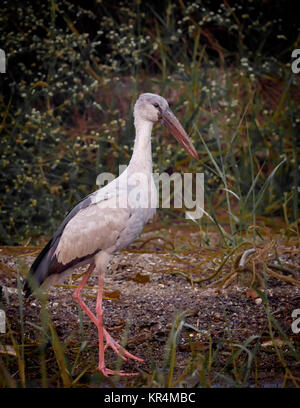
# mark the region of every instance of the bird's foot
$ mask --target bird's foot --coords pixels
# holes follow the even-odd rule
[[[100,371],[104,376],[108,377],[110,375],[127,376],[135,376],[139,374],[137,373],[125,373],[127,372],[120,370],[122,371],[116,371],[106,368],[105,366],[103,367],[98,366],[98,371]]]
[[[135,360],[142,363],[145,361],[142,359],[137,357],[130,353],[114,340],[106,330],[104,328],[104,335],[106,342],[104,349],[104,351],[109,347],[111,347],[115,353],[121,357],[124,361],[127,361],[127,358]],[[137,374],[133,374],[131,375],[135,375]]]

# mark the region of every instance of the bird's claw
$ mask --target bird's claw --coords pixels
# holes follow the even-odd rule
[[[124,371],[116,371],[109,369],[105,367],[98,367],[98,371],[100,371],[104,376],[108,377],[110,375],[128,376],[135,376],[139,374],[137,373],[128,373]]]
[[[121,357],[123,361],[127,361],[127,358],[132,359],[141,363],[145,362],[144,361],[143,359],[137,357],[130,353],[119,344],[111,337],[107,331],[105,331],[104,334],[106,342],[106,344],[104,348],[104,352],[108,347],[111,347],[115,353]]]

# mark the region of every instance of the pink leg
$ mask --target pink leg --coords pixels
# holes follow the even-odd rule
[[[90,276],[94,269],[95,265],[91,264],[88,269],[86,273],[83,277],[80,283],[74,292],[73,297],[73,298],[80,306],[94,323],[97,327],[97,321],[95,316],[84,302],[81,297],[81,292],[84,286],[87,282]]]
[[[99,284],[96,308],[96,317],[84,302],[81,297],[81,292],[84,286],[88,280],[95,266],[94,264],[91,264],[88,269],[82,280],[76,289],[73,296],[74,299],[86,313],[96,326],[98,330],[99,344],[99,362],[98,369],[106,376],[115,374],[122,375],[137,375],[137,373],[126,373],[122,371],[118,372],[113,371],[105,367],[104,358],[104,351],[108,348],[106,347],[111,347],[116,354],[120,355],[123,360],[127,362],[127,357],[143,363],[143,360],[133,355],[127,351],[114,340],[105,329],[103,326],[102,294],[103,290],[103,276],[100,272],[99,279]],[[106,343],[105,348],[103,342],[103,336],[105,337]]]
[[[99,359],[98,370],[106,376],[111,375],[120,375],[125,376],[138,375],[138,373],[126,373],[123,371],[119,371],[119,372],[111,370],[105,367],[104,356],[104,350],[110,345],[114,351],[118,354],[120,354],[120,349],[124,350],[119,344],[114,341],[110,335],[105,331],[104,333],[103,322],[102,295],[103,291],[103,275],[104,274],[100,273],[99,278],[98,293],[96,307],[96,314],[98,323],[97,328],[98,328],[99,346]],[[107,343],[104,349],[103,336],[104,334]],[[130,353],[126,352],[128,357],[131,356],[135,359],[140,360],[130,354]],[[122,357],[123,352],[122,351],[121,357],[126,360],[123,355]]]
[[[96,310],[97,322],[99,345],[99,359],[98,370],[102,372],[104,375],[108,375],[107,370],[105,366],[104,357],[103,331],[103,316],[102,303],[103,281],[103,277],[102,273],[100,273],[99,277],[98,296],[97,294]]]

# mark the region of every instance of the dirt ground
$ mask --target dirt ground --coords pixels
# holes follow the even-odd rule
[[[143,359],[144,364],[131,360],[122,364],[122,369],[128,372],[138,372],[141,376],[121,378],[122,386],[144,386],[148,374],[153,372],[154,366],[158,370],[162,368],[169,334],[176,315],[181,312],[186,312],[177,347],[175,377],[182,373],[192,355],[191,351],[205,353],[209,347],[209,337],[214,345],[231,334],[233,342],[242,344],[249,336],[262,335],[261,342],[266,351],[258,360],[256,381],[260,386],[281,384],[283,377],[283,367],[273,352],[268,352],[270,336],[265,308],[260,298],[255,298],[249,290],[249,282],[242,276],[225,288],[212,287],[213,279],[201,284],[192,282],[181,274],[193,271],[192,278],[209,276],[220,261],[220,247],[207,248],[199,245],[199,230],[191,228],[187,232],[175,226],[162,229],[157,238],[153,239],[153,230],[145,231],[139,241],[134,242],[129,250],[118,253],[112,260],[104,282],[104,322],[107,329],[118,342],[126,335],[126,350]],[[88,345],[82,353],[74,371],[74,377],[87,368],[86,373],[94,374],[97,363],[97,331],[86,315],[83,315],[83,333],[81,328],[78,307],[71,296],[78,281],[76,273],[64,285],[50,287],[48,309],[61,342],[65,347],[68,359],[72,362],[84,337]],[[0,284],[3,288],[2,299],[8,319],[18,338],[20,332],[19,302],[16,271],[22,262],[30,266],[36,255],[29,254],[11,255],[2,247],[0,251]],[[270,276],[267,282],[269,306],[271,311],[290,340],[299,348],[300,335],[292,332],[292,310],[300,308],[300,287]],[[40,332],[32,324],[39,326],[41,321],[40,315],[41,305],[31,296],[29,300],[24,302],[25,342],[28,346],[25,356],[28,355],[27,378],[31,386],[38,386],[39,362],[32,349],[39,342]],[[293,265],[298,274],[300,269],[300,254],[295,246],[279,243],[277,248],[287,248],[291,251],[282,251],[281,260]],[[84,293],[84,301],[94,310],[97,292],[97,276],[92,276]],[[115,370],[117,358],[109,348],[105,353],[106,365]],[[58,369],[53,354],[49,350],[48,376],[55,375]],[[300,365],[291,360],[291,369],[294,376],[300,377]],[[234,262],[230,259],[225,265],[218,279],[228,273]],[[1,344],[9,344],[10,340],[7,334],[0,334]],[[110,379],[102,379],[102,386],[110,386]],[[187,237],[192,247],[182,240],[181,236]],[[196,378],[193,383],[189,379],[188,387],[197,385]],[[196,272],[190,265],[199,265]],[[83,267],[77,273],[83,273]],[[275,256],[271,252],[270,259]]]

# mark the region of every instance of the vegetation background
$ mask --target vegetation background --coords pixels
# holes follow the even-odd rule
[[[52,0],[47,2],[29,1],[2,1],[0,8],[0,47],[6,51],[7,63],[6,74],[0,74],[0,192],[0,243],[5,244],[19,244],[54,232],[58,224],[77,201],[96,188],[96,177],[100,172],[109,171],[117,174],[119,164],[128,164],[132,149],[134,134],[132,115],[133,104],[140,93],[145,91],[158,93],[167,98],[192,138],[200,155],[200,161],[188,160],[181,148],[158,126],[153,137],[154,171],[184,171],[205,172],[205,204],[211,212],[229,203],[229,190],[238,196],[239,202],[235,209],[228,209],[233,224],[243,229],[254,222],[257,215],[278,216],[297,229],[299,201],[299,160],[300,138],[299,76],[291,72],[291,53],[299,44],[298,15],[291,2],[281,1],[179,1],[144,2],[134,0],[125,2]],[[182,215],[173,211],[171,217]]]

